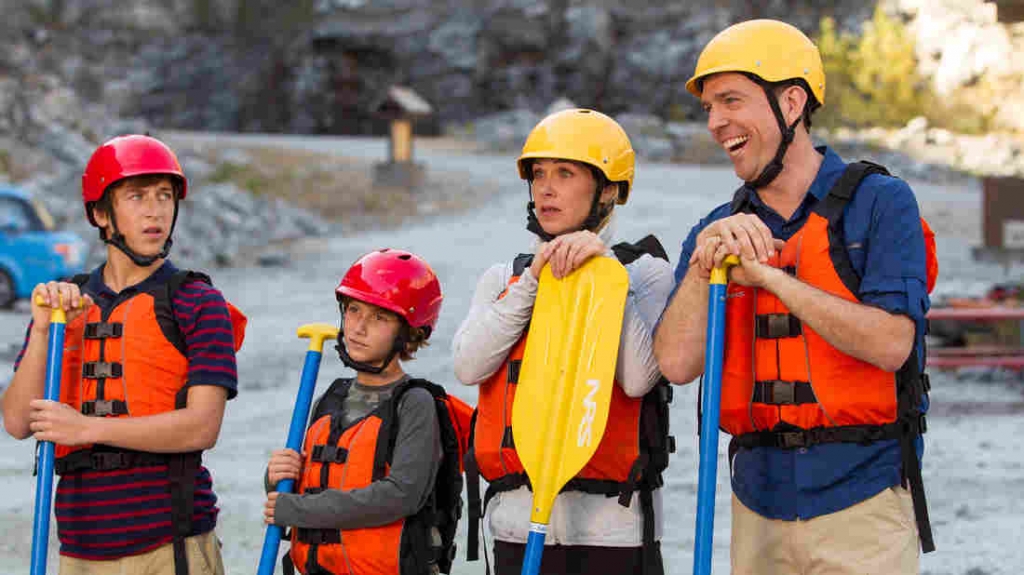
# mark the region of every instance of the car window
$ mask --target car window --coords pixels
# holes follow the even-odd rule
[[[0,230],[17,233],[31,231],[39,227],[35,212],[28,203],[19,199],[18,198],[0,198]]]

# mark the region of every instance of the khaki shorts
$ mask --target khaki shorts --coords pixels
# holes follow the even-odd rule
[[[885,489],[877,495],[844,510],[806,520],[785,521],[765,518],[747,508],[733,495],[732,502],[731,566],[733,575],[874,575],[916,575],[919,571],[919,555],[918,536],[911,495],[906,489],[899,486]]]
[[[106,561],[87,560],[61,556],[60,560],[59,575],[175,575],[173,544],[169,543],[156,549],[142,554]],[[224,575],[224,568],[220,552],[221,543],[212,530],[207,533],[188,538],[185,542],[189,571],[189,575]]]

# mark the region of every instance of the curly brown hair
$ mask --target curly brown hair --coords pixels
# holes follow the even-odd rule
[[[400,332],[400,336],[405,342],[404,348],[399,355],[402,361],[408,361],[414,358],[414,354],[421,348],[429,345],[428,339],[430,334],[429,328],[413,328],[403,321],[403,324]]]

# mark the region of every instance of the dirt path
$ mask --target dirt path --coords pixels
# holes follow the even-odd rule
[[[297,325],[315,321],[337,321],[332,289],[347,266],[364,251],[386,245],[417,251],[436,268],[446,296],[433,344],[408,366],[411,373],[444,383],[452,393],[475,403],[476,390],[455,383],[449,351],[453,334],[467,311],[477,277],[490,264],[526,249],[531,239],[525,229],[525,186],[516,178],[513,155],[464,154],[423,145],[416,156],[439,172],[465,174],[466,179],[497,190],[487,200],[459,214],[442,212],[395,227],[327,239],[279,269],[245,268],[214,271],[216,284],[252,318],[246,344],[239,356],[241,393],[229,405],[218,445],[205,458],[213,473],[222,511],[218,529],[230,574],[254,571],[264,533],[260,520],[262,474],[268,453],[283,444],[305,347],[294,335]],[[922,572],[931,575],[992,575],[1016,573],[1024,562],[1024,549],[1017,540],[1024,508],[1024,456],[1013,438],[1024,436],[1024,418],[1016,408],[1024,402],[1024,387],[1016,376],[935,374],[924,472],[939,551],[922,558]],[[640,163],[634,194],[619,215],[619,236],[632,240],[652,231],[663,241],[674,263],[688,228],[716,204],[726,201],[737,180],[727,168]],[[939,233],[941,289],[973,289],[1005,278],[1005,269],[973,263],[968,252],[980,221],[978,189],[913,183],[925,213]],[[672,427],[679,446],[668,472],[664,494],[665,530],[663,548],[669,573],[687,573],[692,563],[696,477],[696,385],[678,388],[672,410]],[[0,434],[0,525],[8,535],[0,545],[0,572],[27,572],[34,483],[31,476],[32,445]],[[370,161],[383,157],[383,141],[337,138],[233,136],[223,141],[256,141],[261,146],[286,146]],[[714,559],[716,573],[728,573],[729,507],[728,469],[724,440],[720,452]],[[28,315],[23,311],[0,314],[0,344],[20,342]],[[345,371],[336,358],[325,353],[319,389]],[[466,563],[461,550],[454,573],[483,574],[483,563]]]

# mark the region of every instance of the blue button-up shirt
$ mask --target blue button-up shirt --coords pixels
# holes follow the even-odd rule
[[[739,450],[732,462],[732,491],[744,505],[765,517],[786,520],[807,519],[845,509],[901,482],[901,455],[898,440],[889,440],[867,445],[840,443],[822,444],[800,449],[756,448]],[[858,297],[862,303],[907,316],[915,321],[918,342],[922,342],[925,331],[925,317],[929,304],[926,286],[925,249],[918,207],[912,191],[903,180],[879,175],[870,175],[863,181],[846,209],[844,220],[845,239],[852,264],[862,279]],[[829,148],[818,148],[824,158],[818,173],[801,205],[788,221],[766,205],[753,190],[745,189],[754,212],[771,230],[775,238],[787,240],[801,228],[816,203],[825,197],[844,171],[846,163]],[[698,233],[713,221],[732,215],[728,203],[717,208],[692,228],[682,247],[675,275],[678,283],[685,275]]]

